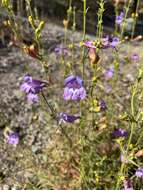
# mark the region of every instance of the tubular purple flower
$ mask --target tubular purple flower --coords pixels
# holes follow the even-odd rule
[[[76,120],[81,118],[78,116],[70,115],[66,113],[60,113],[59,118],[59,124],[63,123],[61,122],[66,123],[66,122],[69,123],[74,123],[75,119]]]
[[[28,94],[29,93],[35,93],[35,94],[40,92],[47,84],[45,81],[42,81],[34,79],[29,75],[27,75],[24,77],[24,81],[25,81],[20,87],[21,91],[22,91]]]
[[[134,190],[133,186],[129,178],[125,178],[124,183],[124,190]]]
[[[136,176],[140,178],[143,178],[143,168],[141,167],[137,169],[135,173]]]
[[[20,86],[20,90],[26,93],[27,95],[27,101],[32,104],[33,103],[35,103],[39,102],[39,98],[37,94],[42,91],[42,90],[48,83],[45,81],[38,80],[34,79],[29,75],[25,75],[24,80],[25,82]]]
[[[25,82],[26,83],[24,83],[20,86],[20,90],[28,94],[31,90],[31,85]]]
[[[27,82],[32,82],[32,77],[29,75],[25,75],[24,77],[24,81]]]
[[[109,36],[107,35],[101,39],[101,42],[103,46],[103,48],[107,48],[110,47],[109,38]]]
[[[101,111],[105,111],[107,108],[107,106],[104,100],[101,100],[99,104],[100,108]]]
[[[114,69],[112,68],[108,69],[105,73],[105,77],[107,80],[112,78],[114,73]]]
[[[37,94],[29,93],[27,96],[27,100],[30,104],[37,103],[39,102],[39,98]]]
[[[136,62],[136,61],[140,61],[138,60],[140,59],[138,54],[137,53],[133,53],[135,54],[132,54],[130,58],[132,62],[133,61]]]
[[[86,96],[86,91],[84,87],[83,86],[83,81],[79,76],[75,76],[71,75],[72,76],[67,77],[64,82],[65,88],[64,87],[64,92],[63,96],[65,100],[83,100]]]
[[[116,24],[119,25],[123,22],[124,16],[125,15],[124,12],[121,12],[120,15],[117,15],[115,21]]]
[[[17,145],[19,142],[19,137],[18,133],[14,132],[11,132],[7,137],[7,143],[13,145]]]
[[[127,137],[128,136],[128,132],[125,130],[121,128],[117,128],[119,129],[115,129],[113,133],[114,136],[117,137]]]
[[[115,48],[118,44],[119,46],[120,41],[118,37],[114,37],[113,36],[112,41],[110,44],[112,48]]]
[[[85,41],[84,44],[87,48],[94,48],[95,50],[96,46],[94,45],[94,41]]]
[[[62,55],[67,56],[69,53],[68,49],[61,44],[59,45],[57,45],[54,51],[55,51],[56,54],[60,56]]]

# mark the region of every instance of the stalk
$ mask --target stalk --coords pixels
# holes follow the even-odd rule
[[[129,0],[126,6],[125,7],[125,15],[122,26],[121,34],[120,39],[122,40],[125,28],[126,24],[126,19],[128,15],[129,10],[132,0]]]
[[[131,34],[131,35],[132,40],[134,35],[135,29],[135,27],[137,22],[138,12],[140,1],[141,0],[137,0],[137,4],[136,9],[134,14],[133,12],[134,16],[134,20]]]
[[[82,40],[84,41],[86,36],[86,22],[87,8],[87,4],[86,0],[83,0],[83,36]],[[84,81],[85,69],[85,46],[83,46],[82,53],[82,77]]]

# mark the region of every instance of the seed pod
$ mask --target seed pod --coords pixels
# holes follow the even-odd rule
[[[65,19],[63,20],[63,24],[66,30],[68,27],[69,21]]]
[[[137,157],[143,157],[143,150],[139,150],[135,155]]]
[[[39,56],[38,48],[33,44],[31,45],[28,47],[29,46],[24,46],[23,49],[25,53],[34,58],[37,58],[38,60]]]

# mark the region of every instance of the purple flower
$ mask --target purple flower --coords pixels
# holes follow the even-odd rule
[[[135,173],[136,176],[140,178],[143,178],[143,167],[142,169],[141,167],[137,169]]]
[[[115,21],[116,24],[119,25],[123,22],[124,14],[124,12],[121,12],[120,15],[117,15]]]
[[[110,44],[112,48],[115,48],[120,42],[119,38],[117,37],[113,37],[111,43]]]
[[[27,75],[24,76],[24,81],[27,82],[32,82],[33,78],[32,80],[32,76],[31,76],[27,74]]]
[[[7,143],[13,145],[17,145],[19,142],[19,137],[18,133],[12,132],[7,136]]]
[[[78,116],[70,115],[66,113],[60,113],[59,118],[59,124],[63,123],[61,122],[66,123],[66,122],[69,123],[75,123],[73,122],[81,117]]]
[[[112,78],[114,73],[114,69],[112,68],[108,69],[105,73],[105,77],[107,80]]]
[[[28,94],[31,90],[32,86],[31,88],[31,85],[26,82],[24,83],[20,86],[20,90]]]
[[[27,95],[27,99],[29,103],[35,103],[39,102],[39,98],[37,94],[42,91],[42,90],[47,84],[47,82],[45,81],[38,80],[34,79],[29,75],[25,75],[24,79],[24,83],[20,86],[21,91],[25,92]]]
[[[109,36],[107,35],[101,39],[101,42],[103,46],[103,48],[107,48],[110,47],[109,38]]]
[[[99,104],[100,108],[101,111],[105,111],[107,108],[107,106],[104,100],[101,100]]]
[[[27,100],[30,104],[37,103],[39,102],[39,98],[37,94],[32,93],[28,93],[30,94],[27,94]]]
[[[54,51],[55,51],[55,53],[59,56],[63,55],[66,56],[70,53],[69,52],[68,49],[61,44],[59,45],[57,45]]]
[[[129,178],[125,178],[124,183],[124,190],[134,190],[134,189],[131,182]]]
[[[94,41],[86,41],[85,43],[84,41],[84,45],[88,48],[94,48],[95,50],[96,46],[94,45]]]
[[[127,137],[128,136],[128,132],[125,130],[121,128],[117,128],[119,129],[115,129],[113,133],[114,136],[119,137]]]
[[[29,75],[27,75],[24,77],[24,81],[25,81],[20,87],[21,91],[22,91],[28,94],[29,93],[39,93],[43,88],[44,87],[46,86],[47,82],[34,79]]]
[[[133,61],[135,62],[139,60],[139,55],[137,53],[133,53],[135,54],[132,54],[130,58],[132,62]]]
[[[64,87],[64,92],[63,96],[65,100],[83,100],[86,96],[86,91],[84,87],[83,86],[83,81],[79,76],[75,76],[71,75],[72,76],[67,77],[64,82],[65,88]]]

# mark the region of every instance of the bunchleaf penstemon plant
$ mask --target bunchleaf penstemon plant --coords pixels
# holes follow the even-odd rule
[[[132,147],[133,143],[133,138],[136,133],[138,130],[141,124],[142,116],[142,112],[140,108],[138,107],[140,104],[140,99],[142,96],[142,90],[141,88],[143,76],[143,68],[141,65],[141,67],[139,70],[138,75],[136,78],[134,83],[131,87],[131,92],[130,109],[130,113],[126,114],[122,118],[123,120],[127,120],[129,128],[128,141],[123,145],[122,141],[118,141],[120,147],[121,153],[121,154],[124,153],[124,155],[127,159],[126,158],[126,162],[123,158],[119,173],[117,177],[117,179],[116,190],[119,190],[120,188],[121,181],[124,181],[124,186],[126,182],[125,176],[129,175],[128,174],[128,167],[127,167],[129,162],[139,168],[140,169],[136,170],[135,176],[139,177],[143,175],[142,167],[141,169],[138,164],[134,162],[134,148]],[[142,137],[142,133],[141,133],[138,138],[137,142],[133,144],[135,144],[135,149],[138,144],[140,140],[140,137]],[[126,135],[127,137],[127,134]],[[133,187],[132,188],[133,190]]]
[[[122,127],[115,127],[110,137],[106,137],[108,136],[109,127],[106,135],[101,133],[107,128],[107,116],[108,106],[103,98],[107,97],[100,97],[98,83],[102,69],[101,62],[102,64],[102,50],[111,49],[114,53],[115,59],[117,63],[116,67],[111,67],[106,70],[103,78],[107,81],[112,80],[119,65],[118,46],[121,42],[124,29],[124,23],[129,10],[130,0],[126,7],[125,12],[120,12],[115,21],[118,26],[122,27],[121,30],[121,38],[115,36],[103,35],[103,24],[104,0],[100,0],[99,4],[96,40],[86,40],[86,22],[88,9],[86,0],[83,0],[83,26],[81,54],[81,65],[78,72],[74,67],[67,69],[66,67],[62,68],[63,70],[65,81],[61,80],[62,86],[62,97],[59,98],[62,103],[66,104],[65,109],[61,106],[60,111],[53,106],[46,95],[46,90],[49,90],[50,81],[45,80],[33,77],[31,74],[26,74],[23,78],[20,88],[27,100],[31,105],[40,103],[40,101],[44,100],[44,105],[47,109],[47,112],[56,123],[63,135],[68,141],[68,143],[62,142],[70,147],[70,151],[74,150],[77,157],[77,161],[73,158],[74,161],[79,173],[78,179],[80,182],[80,189],[104,188],[108,189],[109,177],[106,182],[105,175],[107,174],[106,169],[111,162],[110,158],[110,150],[106,150],[109,144],[107,142],[104,146],[99,147],[101,142],[107,138],[114,137],[119,151],[121,163],[120,171],[118,173],[117,182],[110,182],[114,185],[113,189],[119,190],[123,185],[125,190],[133,190],[132,180],[136,177],[143,179],[143,166],[134,159],[143,153],[142,151],[136,153],[136,147],[133,147],[133,143],[137,146],[139,145],[143,135],[142,129],[137,141],[135,142],[134,136],[139,128],[142,126],[143,111],[138,108],[139,102],[143,98],[143,93],[141,88],[143,73],[143,68],[140,69],[137,77],[132,87],[131,92],[130,111],[119,119],[125,120],[129,130],[127,130]],[[16,25],[14,12],[13,12],[9,1],[3,0],[2,2],[8,13],[10,26],[16,39],[20,42],[17,47],[21,48],[29,56],[39,61],[45,70],[45,73],[50,75],[50,72],[47,72],[48,67],[47,58],[43,53],[41,39],[42,31],[45,25],[45,21],[36,20],[31,8],[30,0],[26,0],[28,21],[33,31],[33,41],[30,46],[23,43],[23,40],[19,30],[19,26]],[[68,29],[68,25],[71,15],[73,15],[73,33],[75,30],[75,8],[71,5],[73,1],[70,0],[67,15],[67,19],[63,21],[65,32],[65,37],[63,43],[56,46],[55,51],[57,58],[60,56],[65,65],[65,57],[68,57],[69,53],[67,35]],[[20,138],[16,132],[6,129],[4,135],[7,143],[16,146],[18,145]],[[68,131],[69,124],[73,124],[79,121],[76,131],[72,136]],[[130,164],[136,167],[134,174],[131,178],[129,175]],[[137,60],[138,57],[135,53],[132,57],[133,62]],[[72,67],[74,64],[74,52],[72,52]],[[72,49],[75,45],[73,39],[72,44]],[[113,142],[111,142],[111,151],[113,148]],[[86,74],[90,71],[90,75]],[[119,75],[117,71],[115,75]],[[71,130],[75,130],[74,126]]]

